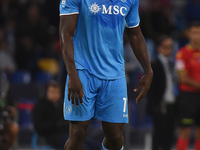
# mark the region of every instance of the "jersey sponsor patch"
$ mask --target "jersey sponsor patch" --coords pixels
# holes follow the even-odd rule
[[[105,5],[98,5],[96,2],[92,4],[89,8],[92,13],[94,13],[94,15],[99,12],[102,11],[100,12],[104,15],[114,15],[112,14],[116,15],[121,14],[123,16],[125,16],[127,11],[127,8],[122,6],[121,7],[117,5],[112,6],[114,5],[107,6]],[[102,10],[101,8],[102,6]]]

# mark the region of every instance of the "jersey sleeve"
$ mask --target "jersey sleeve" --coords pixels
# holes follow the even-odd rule
[[[65,15],[78,14],[79,12],[79,0],[61,0],[60,5],[60,16]]]
[[[178,51],[176,55],[176,58],[175,67],[178,73],[187,73],[188,67],[186,58],[183,52],[184,51]]]
[[[139,14],[139,0],[134,0],[134,2],[131,7],[131,8],[126,17],[126,27],[129,28],[133,28],[138,26],[140,21]]]

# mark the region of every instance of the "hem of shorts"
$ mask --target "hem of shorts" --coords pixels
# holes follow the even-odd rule
[[[128,119],[128,121],[124,121],[120,120],[121,121],[107,119],[103,119],[100,117],[94,117],[97,119],[105,122],[114,123],[127,123],[128,125],[129,121]]]
[[[64,120],[73,121],[88,121],[92,119],[94,117],[90,116],[92,117],[78,119],[74,118],[76,119],[71,118],[67,119],[68,118],[64,118]]]

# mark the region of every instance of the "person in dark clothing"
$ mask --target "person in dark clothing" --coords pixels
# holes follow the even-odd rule
[[[51,81],[47,86],[46,97],[38,101],[35,106],[33,110],[33,120],[34,126],[38,134],[44,137],[49,145],[51,145],[56,148],[61,149],[63,148],[66,140],[67,140],[68,136],[69,125],[68,121],[65,121],[63,115],[63,108],[61,98],[61,88],[59,83],[55,81]]]
[[[3,150],[8,150],[12,147],[16,140],[18,135],[19,129],[19,127],[18,125],[15,121],[14,122],[17,111],[15,107],[14,101],[11,97],[10,90],[10,84],[8,80],[7,79],[6,73],[4,71],[0,70],[0,128],[0,149]]]
[[[63,107],[61,99],[61,86],[58,82],[54,81],[50,81],[48,85],[47,86],[46,97],[38,101],[35,106],[33,110],[33,121],[35,129],[39,135],[44,137],[48,144],[52,146],[57,149],[63,149],[66,141],[68,139],[69,133],[69,122],[65,120],[64,121],[63,112]],[[84,149],[87,150],[100,150],[101,144],[101,142],[91,137],[87,137],[87,138],[84,145]]]
[[[164,4],[164,1],[160,0],[149,0],[149,9],[147,9],[142,13],[141,14],[141,28],[144,34],[145,39],[146,38],[150,38],[156,40],[159,35],[162,34],[172,36],[176,35],[174,33],[176,29],[176,27],[173,21],[172,20],[173,16],[172,15],[173,13],[170,5],[168,4]]]
[[[26,15],[21,19],[17,22],[16,31],[17,31],[16,35],[18,39],[20,39],[28,34],[33,40],[37,46],[41,46],[44,47],[48,45],[50,43],[51,39],[50,32],[49,34],[48,29],[49,25],[48,27],[47,19],[41,14],[41,10],[39,6],[40,5],[35,4],[31,4],[27,6]],[[24,15],[24,12],[23,13]]]
[[[33,39],[28,35],[23,37],[20,40],[20,44],[19,44],[15,55],[15,59],[17,64],[18,69],[21,70],[27,70],[33,73],[37,71],[37,66],[36,68],[37,64],[36,51],[37,51],[36,46]]]
[[[148,96],[147,112],[151,115],[153,123],[153,137],[152,150],[160,150],[158,149],[166,150],[170,150],[173,138],[174,130],[174,120],[175,122],[174,113],[174,108],[176,99],[175,96],[173,86],[174,88],[174,83],[176,75],[175,74],[174,67],[172,64],[170,57],[173,51],[173,41],[170,37],[164,36],[163,36],[159,38],[157,45],[158,56],[156,60],[152,63],[152,68],[154,72],[154,76],[153,78],[151,87],[149,91]]]

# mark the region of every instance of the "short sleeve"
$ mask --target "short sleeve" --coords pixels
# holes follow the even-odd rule
[[[131,7],[131,8],[126,17],[126,27],[129,28],[133,28],[138,26],[140,21],[139,14],[139,0],[134,0],[134,2]]]
[[[178,51],[176,55],[176,58],[175,67],[178,73],[187,73],[188,67],[186,57],[184,57],[184,53],[182,51]]]
[[[60,5],[60,16],[64,15],[77,14],[79,13],[79,1],[81,0],[61,0]]]

